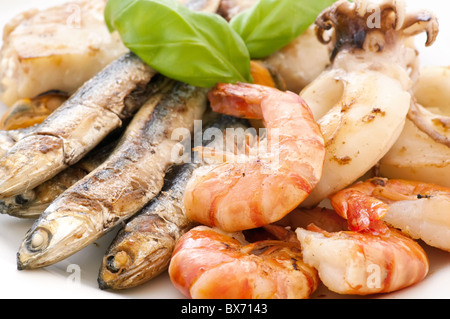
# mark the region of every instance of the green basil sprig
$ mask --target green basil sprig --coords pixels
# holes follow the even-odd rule
[[[284,47],[305,31],[313,23],[320,12],[335,2],[337,0],[259,0],[255,5],[232,18],[230,24],[243,39],[247,46],[251,57],[256,59],[263,58]]]
[[[250,71],[250,59],[264,58],[288,44],[309,27],[321,11],[332,4],[336,0],[260,0],[253,6],[234,17],[229,23],[219,15],[193,11],[185,7],[175,0],[108,0],[105,10],[105,20],[110,32],[117,30],[126,46],[157,71],[166,76],[193,85],[203,87],[211,87],[220,82],[231,83],[238,81],[245,82],[252,82]]]
[[[211,87],[220,82],[251,82],[249,53],[242,39],[229,25],[227,21],[218,15],[192,11],[173,0],[108,0],[105,10],[105,21],[110,31],[118,30],[124,44],[150,66],[165,76],[200,87]]]

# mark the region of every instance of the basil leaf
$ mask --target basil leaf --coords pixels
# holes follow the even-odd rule
[[[255,5],[237,15],[231,19],[230,24],[244,40],[250,53],[251,58],[257,59],[266,57],[288,44],[305,31],[313,23],[320,12],[335,2],[335,0],[259,0]]]
[[[227,21],[218,15],[214,14],[192,11],[180,4],[175,0],[109,0],[105,9],[105,21],[110,31],[118,30],[125,45],[151,67],[165,76],[199,87],[211,87],[220,82],[251,82],[249,54],[245,44],[238,34],[231,28]]]

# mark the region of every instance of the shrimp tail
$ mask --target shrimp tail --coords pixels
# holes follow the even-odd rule
[[[265,87],[258,85],[251,86],[245,83],[239,83],[239,85],[229,85],[222,83],[218,83],[214,89],[210,91],[208,96],[213,111],[220,113],[248,119],[262,119],[262,113],[260,105],[261,103],[261,97],[264,96]]]
[[[175,287],[188,298],[197,299],[294,299],[309,298],[317,288],[319,283],[318,273],[313,267],[303,262],[298,239],[293,242],[280,240],[262,239],[255,242],[246,242],[247,236],[242,237],[243,233],[226,233],[216,228],[211,228],[204,226],[198,226],[185,233],[177,243],[169,267],[169,276]],[[274,237],[288,235],[282,227],[272,227],[271,231],[275,233]],[[255,229],[258,234],[260,229]],[[292,236],[296,236],[292,230]]]
[[[349,229],[353,231],[361,231],[366,230],[370,227],[377,228],[377,222],[387,213],[389,206],[384,202],[372,196],[370,196],[358,190],[347,189],[330,196],[330,202],[337,213],[348,221]]]

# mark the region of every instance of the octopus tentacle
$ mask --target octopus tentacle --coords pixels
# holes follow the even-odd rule
[[[378,46],[378,50],[382,50],[383,46],[397,44],[400,37],[409,37],[423,32],[427,32],[427,38],[426,45],[429,46],[433,44],[437,36],[439,29],[439,25],[435,16],[429,12],[422,12],[406,14],[406,10],[404,1],[394,0],[385,0],[375,4],[366,0],[359,0],[354,3],[345,0],[338,1],[332,6],[322,12],[316,20],[316,33],[319,41],[325,44],[331,42],[335,45],[331,55],[331,60],[333,60],[339,51],[344,48],[363,49],[364,44],[369,35],[374,34],[378,39],[380,34],[383,35],[383,45]],[[328,34],[331,29],[333,34]]]

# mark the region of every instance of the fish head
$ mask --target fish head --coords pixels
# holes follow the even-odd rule
[[[93,224],[84,212],[77,212],[66,207],[56,212],[47,212],[38,219],[27,233],[17,253],[17,267],[19,270],[41,268],[55,263],[66,258],[87,245],[92,241],[92,234],[97,233],[93,231]]]
[[[126,228],[121,231],[111,245],[109,250],[105,255],[103,259],[98,278],[98,284],[101,289],[110,289],[119,290],[137,286],[153,278],[166,270],[169,264],[175,242],[175,239],[168,233],[157,232],[156,221],[151,221],[153,231],[130,231],[128,232]],[[139,227],[149,227],[142,223]]]

